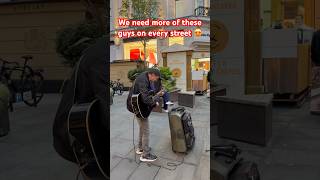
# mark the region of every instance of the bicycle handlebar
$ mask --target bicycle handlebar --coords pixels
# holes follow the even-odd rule
[[[3,62],[3,64],[14,64],[18,66],[19,66],[19,63],[17,62],[11,62],[4,60],[0,58],[0,62]]]
[[[30,55],[27,55],[20,57],[26,60],[34,59],[32,58],[34,57]]]

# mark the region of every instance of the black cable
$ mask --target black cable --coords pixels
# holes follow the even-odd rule
[[[81,172],[80,168],[79,168],[76,178],[76,180],[79,180],[79,177]]]
[[[132,122],[133,132],[132,130],[133,134],[132,139],[133,144],[133,148],[134,152],[133,152],[135,156],[135,160],[136,164],[140,165],[140,162],[137,162],[136,157],[136,150],[134,140],[135,136],[134,135],[134,128],[135,130],[134,125],[135,124],[134,121],[136,117],[134,114]]]
[[[85,180],[89,180],[85,174],[84,175],[82,170],[88,165],[88,162],[87,162],[83,165],[81,165],[80,161],[75,151],[75,147],[74,143],[75,143],[74,141],[72,145],[73,151],[73,152],[78,163],[77,162],[79,169],[79,170],[77,174],[76,179],[77,180],[79,179],[80,173],[82,174]]]

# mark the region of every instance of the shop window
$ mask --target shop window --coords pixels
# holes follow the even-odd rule
[[[184,15],[184,10],[185,12],[184,6],[184,2],[181,0],[175,0],[175,14],[176,18],[183,17]]]
[[[182,37],[169,37],[169,46],[173,46],[171,45],[176,44],[184,45],[184,38]]]
[[[156,39],[152,39],[147,42],[146,51],[146,53],[144,52],[144,48],[142,43],[141,41],[129,42],[123,44],[124,52],[124,59],[133,61],[138,60],[143,60],[145,55],[146,54],[146,60],[151,64],[156,64],[157,62],[157,41]]]
[[[201,70],[208,71],[210,70],[210,58],[202,58],[198,59],[193,59],[191,63],[192,69],[193,71],[197,71]]]
[[[295,18],[298,14],[298,3],[295,1],[285,1],[284,4],[284,19],[295,19]]]

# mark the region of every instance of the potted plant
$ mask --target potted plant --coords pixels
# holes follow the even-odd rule
[[[170,99],[170,101],[175,102],[178,100],[178,92],[181,90],[176,87],[176,79],[172,77],[172,72],[169,67],[160,67],[160,71],[162,79],[162,84],[165,90],[169,93]]]
[[[83,50],[84,50],[90,46],[95,43],[96,39],[103,36],[103,32],[101,32],[97,23],[93,21],[87,22],[89,21],[84,21],[86,22],[82,22],[75,24],[66,26],[57,32],[56,45],[56,52],[62,57],[62,63],[70,67],[74,67],[76,63],[80,58],[82,54]]]
[[[146,70],[145,68],[135,68],[137,69],[133,69],[129,70],[127,75],[128,79],[132,82],[135,80],[137,76]]]

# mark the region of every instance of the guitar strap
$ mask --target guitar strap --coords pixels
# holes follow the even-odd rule
[[[89,179],[83,171],[83,169],[89,164],[87,163],[81,164],[80,160],[76,152],[75,145],[76,140],[70,133],[69,135],[70,141],[72,148],[73,152],[78,163],[79,171],[76,179],[78,180],[80,174],[80,172],[85,180],[89,180]],[[82,55],[77,63],[75,68],[74,71],[74,84],[73,95],[72,99],[73,105],[77,104],[77,100],[76,97],[77,97],[76,93],[77,85],[78,73],[80,66],[80,64],[83,58],[83,55]]]
[[[74,87],[73,100],[73,104],[76,104],[76,91],[77,85],[78,73],[80,66],[80,64],[83,58],[83,55],[82,55],[77,63],[76,67],[74,71],[75,75],[74,83]]]
[[[72,146],[73,152],[78,163],[79,168],[79,172],[77,176],[77,180],[78,178],[80,173],[82,174],[84,179],[86,180],[90,180],[89,179],[86,174],[85,174],[83,170],[86,168],[89,163],[90,159],[87,159],[85,156],[86,161],[85,159],[86,162],[82,164],[80,161],[80,159],[77,154],[75,145],[76,141],[76,139],[70,134],[69,134],[71,146]],[[73,97],[73,106],[76,105],[78,105],[77,94],[77,86],[78,74],[80,66],[81,63],[83,59],[83,55],[82,55],[77,63],[76,67],[74,70],[75,75],[74,76],[74,87],[73,92],[74,90]],[[101,174],[102,173],[105,178],[110,179],[103,171],[103,170],[100,169]],[[92,103],[94,101],[93,99]],[[100,166],[98,167],[100,168]]]

